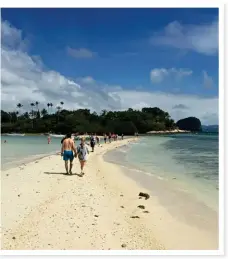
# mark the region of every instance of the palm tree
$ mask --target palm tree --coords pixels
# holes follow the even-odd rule
[[[48,109],[48,114],[49,112],[50,103],[47,103]]]
[[[43,116],[47,115],[47,110],[46,109],[42,109],[41,112],[42,117]]]
[[[33,123],[34,123],[33,120],[34,114],[33,107],[36,105],[34,103],[30,103],[30,105],[32,108],[31,112],[32,118],[32,127],[34,126]]]
[[[21,103],[18,103],[17,106],[17,108],[21,109],[23,106]],[[17,111],[17,116],[19,113],[19,111]]]
[[[37,113],[39,110],[39,106],[38,108],[39,102],[37,100],[35,103],[37,109]]]
[[[64,102],[62,100],[60,103],[63,109]]]
[[[51,103],[49,104],[51,108],[51,112],[52,110],[53,104]]]

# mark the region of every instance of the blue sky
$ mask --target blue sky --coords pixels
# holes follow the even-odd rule
[[[62,98],[68,108],[87,107],[96,110],[100,107],[110,109],[124,109],[126,105],[136,108],[146,105],[153,106],[157,105],[168,110],[175,119],[189,115],[199,116],[204,123],[217,123],[218,111],[218,9],[179,9],[175,8],[159,9],[107,9],[2,9],[2,42],[4,49],[2,55],[13,55],[16,51],[30,59],[39,70],[39,76],[43,78],[52,76],[52,81],[63,87],[54,74],[64,78],[64,86],[69,94],[62,97],[58,88],[52,90],[54,96],[51,97],[49,88],[48,98],[53,98],[53,102],[59,102]],[[35,87],[29,86],[28,81],[20,86],[24,88],[26,84],[28,90],[43,103],[47,96],[44,78],[42,83],[33,77]],[[68,86],[67,79],[74,84],[77,91],[73,95],[77,99],[83,94],[87,96],[86,100],[80,99],[76,105],[69,91],[73,85]],[[21,73],[22,66],[16,73],[24,83],[29,78],[24,76],[25,72],[31,77],[31,68],[23,64],[24,73]],[[2,84],[6,99],[10,91],[5,85],[9,85],[9,77]],[[200,109],[200,103],[205,106],[199,115],[194,108],[196,101]],[[88,95],[105,104],[100,105],[94,101],[88,103]],[[10,70],[7,58],[3,58],[3,67],[7,64],[4,70]],[[3,100],[2,105],[9,108],[8,104]],[[22,97],[14,95],[10,98],[19,99]],[[151,98],[145,98],[145,93],[149,94]],[[207,108],[209,102],[213,108]],[[138,101],[132,96],[138,96]],[[178,111],[173,107],[179,107]],[[50,80],[46,79],[48,85]]]

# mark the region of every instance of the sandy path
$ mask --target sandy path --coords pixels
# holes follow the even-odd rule
[[[2,172],[2,190],[1,194],[2,204],[2,250],[48,249],[58,250],[63,249],[85,250],[118,249],[144,249],[148,250],[161,249],[215,249],[216,245],[213,240],[207,238],[208,233],[180,222],[169,214],[158,202],[157,198],[152,196],[149,200],[139,199],[138,192],[146,190],[139,186],[132,180],[122,173],[121,168],[115,165],[104,162],[102,156],[106,151],[127,144],[129,140],[123,140],[99,147],[91,154],[83,178],[76,175],[68,176],[64,175],[64,166],[60,155],[50,156],[23,166]],[[73,173],[79,172],[79,164],[77,160],[74,166]],[[144,205],[145,209],[138,208],[139,205]],[[140,218],[130,218],[136,215]]]
[[[3,230],[2,249],[127,249],[162,249],[161,245],[145,227],[141,225],[139,219],[131,219],[132,212],[120,207],[129,202],[128,199],[123,196],[114,189],[109,187],[105,181],[102,175],[106,170],[111,168],[104,167],[101,173],[101,161],[98,161],[99,153],[103,153],[106,150],[127,143],[127,140],[123,142],[114,142],[103,147],[97,148],[96,153],[92,154],[87,166],[86,175],[82,178],[75,175],[71,176],[63,175],[64,169],[60,156],[56,156],[47,157],[35,162],[30,163],[25,166],[15,169],[11,169],[3,173],[2,180],[2,226]],[[80,168],[77,161],[73,173]]]

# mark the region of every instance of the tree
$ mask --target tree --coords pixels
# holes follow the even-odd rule
[[[49,114],[50,103],[47,103],[48,111]]]
[[[62,100],[60,103],[62,107],[63,110],[63,108],[64,102]]]
[[[176,124],[179,129],[182,130],[192,131],[195,132],[202,131],[201,121],[198,118],[194,117],[187,117],[189,118],[185,118],[178,121],[177,122]]]
[[[46,116],[48,113],[46,109],[42,109],[41,112],[42,117]]]
[[[34,127],[34,119],[33,121],[34,117],[34,112],[33,107],[36,105],[34,103],[30,103],[30,105],[32,108],[31,112],[32,122],[32,127]]]
[[[141,110],[128,109],[124,111],[109,111],[103,110],[100,115],[95,112],[88,109],[80,109],[71,111],[62,108],[64,102],[60,102],[60,105],[56,107],[56,112],[51,114],[45,109],[34,111],[34,105],[38,108],[37,104],[31,103],[30,105],[33,111],[27,112],[20,116],[17,122],[17,114],[14,112],[9,112],[1,111],[2,117],[2,132],[11,132],[13,131],[18,132],[20,131],[25,133],[40,132],[38,133],[53,132],[65,134],[70,131],[73,132],[86,133],[84,132],[101,134],[110,132],[127,135],[136,133],[134,132],[144,133],[155,130],[168,130],[173,129],[176,125],[167,112],[155,107],[153,108],[149,107],[145,107]],[[54,105],[50,101],[47,105],[48,109]],[[34,120],[35,116],[37,120]]]
[[[17,106],[17,108],[21,109],[23,106],[21,103],[18,103]]]
[[[50,103],[51,111],[52,113],[52,109],[53,105],[54,104]]]

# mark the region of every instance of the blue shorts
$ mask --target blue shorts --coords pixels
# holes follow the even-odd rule
[[[74,158],[73,151],[68,150],[64,150],[63,156],[63,160],[66,161],[71,160],[71,162]]]

